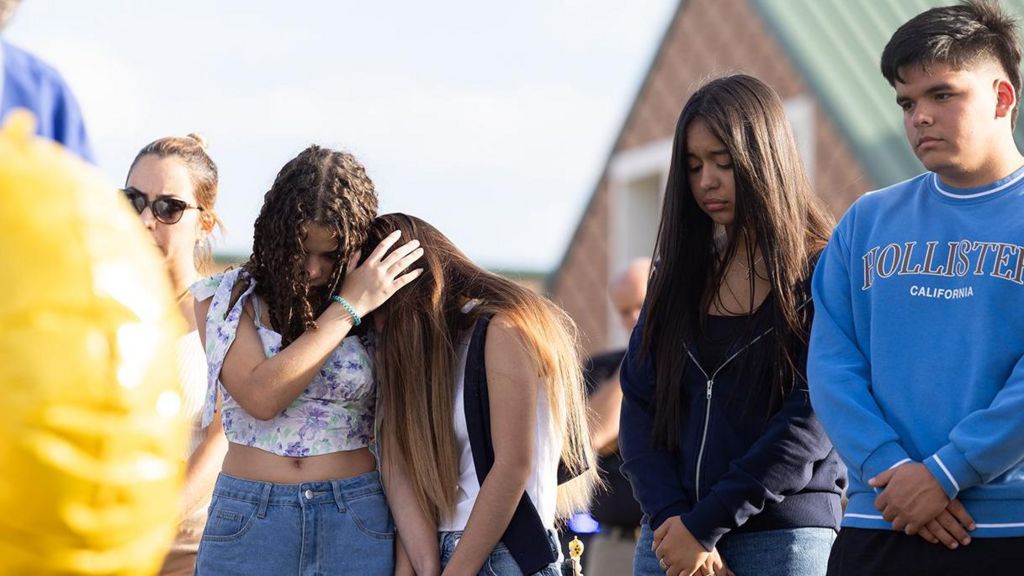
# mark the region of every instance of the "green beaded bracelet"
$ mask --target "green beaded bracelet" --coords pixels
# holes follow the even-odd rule
[[[346,300],[338,295],[332,295],[331,300],[342,306],[350,316],[355,327],[359,326],[363,321],[352,305]]]

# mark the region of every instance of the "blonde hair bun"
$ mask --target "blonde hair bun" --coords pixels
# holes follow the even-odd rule
[[[185,137],[193,140],[205,151],[207,151],[208,147],[206,139],[201,135],[197,133],[190,133]]]

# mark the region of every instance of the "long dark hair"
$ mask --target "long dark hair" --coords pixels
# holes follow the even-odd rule
[[[558,488],[558,513],[561,518],[586,508],[596,477],[589,441],[583,382],[574,324],[567,314],[547,299],[514,282],[477,266],[437,229],[418,218],[398,213],[380,216],[373,225],[363,256],[394,230],[402,231],[402,241],[418,239],[425,253],[413,266],[425,270],[415,283],[391,296],[374,314],[385,315],[384,329],[376,336],[376,376],[382,397],[382,457],[404,463],[422,511],[435,522],[452,514],[456,503],[459,458],[454,430],[454,378],[458,339],[482,315],[502,314],[517,330],[539,374],[544,378],[552,419],[562,436],[562,462],[580,476]],[[463,305],[472,300],[479,302],[464,314]]]
[[[760,249],[771,290],[775,371],[769,390],[769,411],[792,389],[797,359],[793,357],[794,344],[807,342],[809,307],[802,305],[810,295],[804,290],[812,259],[826,244],[832,229],[832,220],[813,194],[797,152],[795,142],[778,93],[758,79],[744,75],[732,75],[710,81],[695,92],[684,106],[676,127],[669,176],[656,244],[655,265],[646,301],[646,318],[641,353],[653,355],[656,371],[656,406],[653,440],[659,446],[675,450],[682,407],[681,377],[686,363],[686,343],[700,333],[710,305],[740,242],[745,242],[748,268],[755,270],[754,246]],[[700,118],[729,151],[735,184],[734,221],[723,249],[716,247],[714,222],[697,206],[688,179],[686,128]],[[751,273],[751,295],[756,276]]]
[[[312,145],[304,150],[281,169],[266,196],[254,226],[253,254],[243,266],[256,282],[256,293],[268,304],[271,327],[282,335],[282,343],[285,347],[307,329],[316,327],[315,318],[326,309],[330,298],[344,278],[344,265],[364,244],[370,224],[377,213],[377,198],[373,184],[360,163],[350,154]],[[325,287],[311,291],[304,265],[304,226],[311,224],[323,226],[332,231],[339,244],[331,278]]]

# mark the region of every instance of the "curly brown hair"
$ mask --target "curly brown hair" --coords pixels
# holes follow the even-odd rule
[[[286,346],[308,329],[316,328],[315,318],[325,310],[331,296],[344,279],[345,264],[353,254],[360,250],[367,237],[368,230],[377,213],[378,201],[373,183],[362,166],[351,154],[311,145],[290,161],[280,170],[271,188],[265,195],[263,205],[254,225],[253,254],[243,266],[256,283],[256,292],[267,304],[272,328],[282,335],[282,345]],[[308,278],[303,264],[305,255],[303,246],[305,225],[315,224],[332,230],[339,243],[337,257],[330,280],[322,290],[310,291]]]

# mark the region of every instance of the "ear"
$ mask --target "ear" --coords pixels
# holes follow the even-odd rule
[[[1017,103],[1019,96],[1010,82],[1005,79],[1001,78],[994,81],[994,89],[996,97],[996,118],[1009,117]]]

